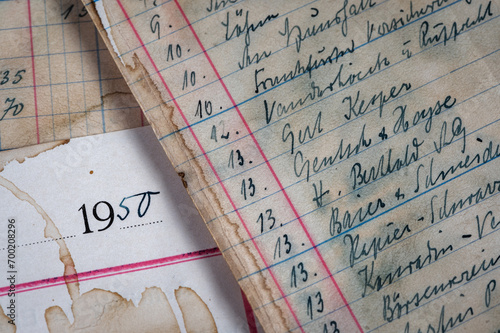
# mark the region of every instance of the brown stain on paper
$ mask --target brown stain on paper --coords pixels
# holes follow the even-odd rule
[[[182,313],[185,327],[187,333],[198,333],[196,332],[217,333],[217,328],[213,317],[207,306],[199,296],[199,295],[190,288],[184,287],[179,287],[175,292],[175,296]]]
[[[0,155],[0,172],[4,171],[4,167],[12,161],[17,160],[20,164],[26,161],[27,158],[33,158],[37,156],[42,153],[46,152],[55,148],[59,146],[64,145],[70,142],[70,138],[65,140],[62,140],[31,146],[14,149],[6,151],[2,151]]]
[[[189,160],[187,169],[191,171],[178,170],[184,186],[189,183],[188,192],[205,222],[212,217],[221,217],[212,223],[208,228],[219,248],[224,249],[243,242],[246,233],[238,222],[234,221],[227,217],[224,207],[228,207],[226,196],[208,186],[216,181],[207,179],[208,173],[206,173],[203,166],[195,158],[196,145],[177,130],[183,125],[181,119],[174,119],[180,116],[176,113],[173,105],[166,103],[158,86],[151,78],[150,74],[135,52],[128,59],[123,58],[124,63],[115,59],[118,66],[128,83],[135,82],[132,91],[143,110],[148,110],[151,106],[158,105],[159,107],[151,110],[145,114],[157,137],[163,137],[162,133],[176,132],[172,141],[167,144],[166,139],[160,142],[173,166]],[[234,253],[222,253],[235,277],[238,278],[247,274],[247,269],[262,268],[256,251],[250,244],[244,243],[245,255]],[[249,282],[254,286],[246,290],[255,291],[248,296],[253,307],[270,302],[274,299],[273,295],[272,280],[268,280],[262,275],[262,279]],[[271,310],[260,315],[267,316],[268,322],[274,322],[281,328],[288,327],[285,315],[286,310],[279,304],[274,303]],[[94,5],[88,7],[90,15],[97,26],[102,26]],[[107,35],[100,29],[102,37],[108,48],[112,48]],[[110,31],[124,37],[115,40],[127,40],[118,27]],[[192,196],[192,192],[205,187],[205,190],[197,194],[198,199]],[[109,2],[106,6],[113,6]],[[109,24],[113,24],[112,19]]]
[[[161,112],[151,111],[145,114],[157,137],[161,137],[162,129],[171,132],[176,132],[174,136],[178,146],[186,148],[176,150],[178,157],[184,155],[180,160],[187,161],[193,172],[188,173],[181,171],[178,174],[191,197],[194,198],[191,192],[196,192],[197,188],[206,188],[197,196],[204,196],[206,200],[193,200],[195,206],[206,223],[205,216],[220,216],[208,228],[219,248],[223,249],[235,244],[241,244],[246,250],[246,256],[238,255],[235,251],[231,254],[224,252],[222,253],[230,268],[236,278],[246,275],[250,272],[264,268],[259,263],[259,258],[256,250],[248,243],[243,243],[246,233],[243,227],[237,222],[232,221],[227,215],[217,191],[211,185],[216,179],[209,180],[204,168],[195,157],[196,144],[189,142],[179,130],[183,123],[177,125],[175,118],[177,114],[174,106],[166,103],[159,88],[136,53],[132,54],[133,66],[128,65],[125,60],[127,69],[136,76],[134,80],[140,81],[145,90],[156,99]],[[277,291],[270,286],[275,283],[262,275],[262,279],[249,281],[253,285],[250,289],[258,291],[248,297],[253,307],[274,301],[273,292]],[[290,326],[286,318],[287,309],[279,304],[274,303],[273,308],[261,314],[267,317],[268,322],[274,322],[279,329]],[[167,145],[166,141],[160,141],[161,145],[172,165],[177,165],[179,161],[173,161],[171,154],[172,144]],[[220,234],[224,235],[224,240],[233,240],[232,244],[221,244]],[[139,103],[143,109],[148,109],[142,105],[142,99],[138,98]],[[198,177],[188,177],[192,174],[198,175]],[[188,182],[189,178],[189,184],[195,183],[188,188]],[[227,197],[222,193],[222,199]]]
[[[166,296],[159,287],[145,288],[137,307],[131,300],[127,300],[117,293],[100,289],[94,289],[81,295],[72,305],[72,310],[74,321],[72,325],[63,310],[58,306],[49,307],[45,312],[47,327],[50,333],[65,333],[80,332],[84,333],[113,332],[137,332],[154,333],[159,332],[180,333],[179,323]],[[180,287],[174,292],[182,314],[187,333],[218,332],[213,316],[207,306],[194,290],[184,287]]]
[[[46,223],[44,233],[46,238],[51,238],[59,245],[59,258],[64,265],[64,273],[65,283],[72,302],[71,306],[74,322],[71,324],[67,316],[59,306],[52,306],[45,311],[45,319],[49,333],[84,332],[88,333],[95,332],[167,332],[180,333],[179,325],[166,296],[160,288],[156,287],[146,288],[137,307],[133,304],[132,300],[127,300],[117,293],[100,289],[95,289],[80,295],[78,278],[74,262],[67,246],[54,222],[37,202],[28,194],[20,189],[10,181],[0,175],[0,185],[8,190],[20,200],[28,202],[42,217]],[[181,309],[185,326],[188,332],[218,332],[213,316],[207,306],[197,294],[191,288],[181,287],[175,291],[175,295]],[[10,318],[6,316],[0,306],[0,332],[16,333],[16,326],[9,323]]]
[[[117,98],[120,96],[128,96],[133,94],[129,91],[127,92],[116,91],[114,92],[106,93],[100,97],[101,101],[100,104],[96,104],[91,106],[86,109],[85,113],[90,113],[88,112],[99,110],[106,105],[106,100],[111,100],[111,99],[116,97]]]
[[[42,217],[46,223],[44,231],[44,236],[47,238],[51,238],[59,245],[59,258],[64,266],[64,277],[67,288],[72,301],[75,301],[79,296],[79,285],[75,265],[68,248],[62,236],[54,222],[37,202],[28,194],[19,189],[15,184],[0,175],[0,185],[8,190],[16,197],[20,200],[28,202]]]
[[[167,332],[180,333],[180,329],[171,307],[165,295],[159,287],[146,288],[137,307],[133,304],[132,300],[127,300],[117,293],[99,289],[94,289],[81,295],[72,305],[72,312],[75,320],[71,325],[66,315],[58,305],[46,309],[45,316],[49,333],[70,332],[143,332],[150,333],[161,332]]]
[[[2,308],[0,306],[0,332],[7,333],[15,333],[17,329],[16,328],[15,324],[11,324],[8,322],[12,320],[11,319],[5,315]]]

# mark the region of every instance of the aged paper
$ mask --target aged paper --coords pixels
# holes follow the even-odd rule
[[[500,4],[498,0],[454,0],[403,1],[391,0],[299,1],[178,0],[164,1],[84,0],[85,5],[137,100],[194,201],[266,331],[271,332],[496,332],[500,327],[500,309],[498,230],[499,154],[499,92]]]
[[[0,218],[2,222],[0,236],[1,278],[0,287],[0,332],[114,332],[260,332],[250,307],[187,193],[178,176],[170,165],[150,127],[140,128],[79,138],[21,162],[13,161],[0,172]]]
[[[146,123],[141,111],[127,86],[113,62],[102,40],[96,30],[83,4],[77,0],[46,0],[42,1],[16,0],[14,1],[0,1],[0,40],[2,44],[0,51],[0,150],[4,150],[32,145],[141,126]]]

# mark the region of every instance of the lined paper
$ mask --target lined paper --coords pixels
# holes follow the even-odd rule
[[[497,226],[499,137],[498,133],[499,71],[499,1],[314,1],[305,3],[297,1],[144,1],[103,0],[84,2],[119,67],[220,248],[266,332],[406,332],[497,331],[499,319]]]
[[[2,43],[0,54],[0,150],[4,150],[36,144],[101,133],[140,126],[144,124],[141,111],[111,58],[82,3],[75,0],[52,0],[40,1],[0,1],[0,36]]]

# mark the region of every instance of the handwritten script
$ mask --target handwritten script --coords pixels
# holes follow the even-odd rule
[[[499,242],[500,143],[499,126],[500,1],[496,0],[424,0],[264,1],[213,0],[135,1],[111,0],[84,3],[148,119],[246,294],[266,332],[430,332],[467,331],[496,332],[500,329]]]

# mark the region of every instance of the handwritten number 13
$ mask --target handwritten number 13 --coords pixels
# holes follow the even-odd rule
[[[247,189],[247,183],[245,179],[242,180],[241,192],[242,196],[243,194],[244,200],[247,200],[247,192],[249,196],[252,197],[255,195],[256,188],[253,182],[252,178],[248,178],[248,192]]]
[[[321,294],[322,293],[318,291],[315,295],[314,297],[317,302],[315,308],[316,309],[313,309],[313,305],[312,298],[311,296],[308,297],[307,304],[307,315],[309,315],[310,319],[313,320],[313,313],[315,312],[322,313],[324,309],[324,305],[323,300]],[[315,310],[317,311],[312,311]]]

